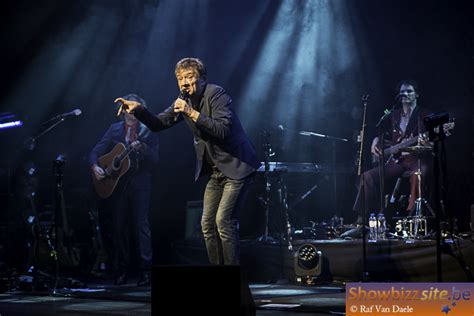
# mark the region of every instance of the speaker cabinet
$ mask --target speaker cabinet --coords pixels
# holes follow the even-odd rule
[[[242,276],[240,266],[223,265],[215,266],[154,266],[152,273],[152,315],[255,315],[255,305],[247,283]]]

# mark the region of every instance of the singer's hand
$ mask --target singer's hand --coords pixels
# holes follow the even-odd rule
[[[188,105],[186,101],[181,99],[182,98],[177,98],[174,103],[174,112],[177,113],[183,113],[187,115],[189,115],[191,112],[192,108]]]
[[[382,152],[379,146],[379,138],[377,137],[375,137],[372,142],[371,149],[371,153],[376,156],[378,157],[382,155]]]
[[[198,112],[188,105],[186,101],[180,98],[177,98],[174,103],[174,105],[173,109],[175,113],[182,113],[191,118],[193,122],[196,122],[199,115],[199,112]]]
[[[117,113],[117,117],[118,116],[123,112],[121,111],[125,111],[128,113],[133,114],[134,110],[138,107],[141,106],[141,103],[134,101],[126,100],[122,98],[118,98],[114,100],[114,103],[119,104],[121,104],[119,109]]]

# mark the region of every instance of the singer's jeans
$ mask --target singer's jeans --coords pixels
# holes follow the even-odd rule
[[[229,179],[220,171],[214,169],[206,186],[203,203],[203,214],[201,220],[201,224],[210,263],[215,264],[235,265],[239,264],[240,258],[239,235],[239,208],[242,203],[250,176],[244,179],[238,180]]]

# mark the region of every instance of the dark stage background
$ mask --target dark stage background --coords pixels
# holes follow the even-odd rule
[[[317,183],[317,189],[291,210],[290,215],[295,227],[308,226],[309,222],[326,220],[335,214],[350,222],[355,218],[350,209],[355,196],[357,143],[356,138],[362,124],[362,95],[369,94],[367,143],[375,135],[375,124],[385,109],[394,105],[397,81],[406,78],[416,78],[421,88],[419,103],[434,110],[447,110],[456,120],[455,132],[446,142],[449,182],[448,210],[457,217],[461,231],[469,229],[469,210],[473,200],[473,61],[474,56],[473,17],[469,1],[274,1],[269,0],[227,1],[202,0],[82,1],[1,1],[1,59],[0,112],[10,112],[25,123],[23,127],[0,131],[0,160],[2,241],[21,238],[22,217],[29,207],[17,206],[18,170],[35,164],[38,171],[37,205],[40,211],[51,208],[54,182],[51,172],[51,161],[60,154],[66,155],[65,196],[72,225],[82,240],[86,242],[91,230],[87,212],[92,206],[93,196],[87,154],[112,122],[116,121],[114,99],[132,91],[146,99],[150,110],[157,112],[165,108],[176,98],[178,91],[174,75],[174,64],[183,57],[198,56],[207,64],[210,82],[223,85],[232,97],[243,124],[263,161],[262,131],[270,133],[274,152],[273,161],[336,164],[345,166],[338,171],[336,189],[333,173],[289,175],[288,184],[290,205]],[[193,183],[194,155],[191,133],[182,124],[161,133],[160,163],[156,171],[152,208],[150,214],[156,263],[171,263],[172,242],[184,238],[187,201],[201,200],[204,182]],[[257,178],[249,194],[248,204],[242,212],[241,237],[255,238],[263,233],[264,210],[257,197],[263,190],[263,182]],[[34,150],[25,150],[24,141],[41,130],[41,124],[54,116],[77,108],[82,109],[82,115],[69,118],[57,128],[38,139]],[[298,135],[299,129],[349,139],[346,143]]]

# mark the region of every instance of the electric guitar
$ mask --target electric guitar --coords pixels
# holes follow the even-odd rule
[[[103,199],[108,198],[113,192],[119,180],[130,168],[130,160],[129,155],[134,150],[133,146],[138,144],[141,142],[137,140],[127,146],[122,143],[116,144],[112,150],[98,159],[98,165],[105,171],[106,177],[100,180],[97,180],[93,173],[92,177],[96,193]]]
[[[402,139],[400,142],[387,148],[383,150],[384,157],[388,157],[387,162],[394,158],[398,154],[408,147],[414,145],[418,143],[419,138],[425,138],[428,136],[427,133],[423,133],[412,137]],[[446,136],[450,136],[451,135],[450,131],[454,128],[455,122],[449,122],[444,124],[443,125],[443,131]],[[377,156],[373,155],[373,162],[378,163],[380,159]]]

